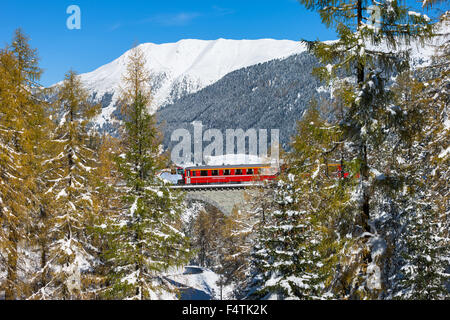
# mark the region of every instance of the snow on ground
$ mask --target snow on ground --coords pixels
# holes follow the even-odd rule
[[[202,210],[204,210],[204,204],[200,202],[193,202],[184,210],[183,211],[181,215],[181,218],[184,223],[184,225],[187,225],[197,217],[198,213]]]
[[[210,269],[197,266],[187,266],[178,269],[174,269],[165,276],[167,280],[177,287],[181,289],[181,300],[217,300],[221,298],[221,290],[217,283],[219,280],[219,275],[210,270]],[[226,300],[231,298],[231,293],[233,289],[230,285],[222,289],[222,299]]]

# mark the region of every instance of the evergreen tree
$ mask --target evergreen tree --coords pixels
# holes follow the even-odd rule
[[[130,54],[126,73],[123,77],[124,87],[122,91],[122,112],[125,124],[125,130],[123,141],[125,152],[117,158],[119,171],[124,184],[123,191],[123,209],[110,223],[113,229],[109,231],[111,237],[110,250],[106,256],[111,268],[110,286],[106,297],[124,299],[148,299],[155,298],[164,280],[160,275],[171,267],[180,266],[187,261],[189,254],[186,237],[179,230],[179,218],[182,207],[180,196],[173,192],[157,177],[157,173],[165,163],[161,156],[158,133],[154,118],[148,111],[151,100],[149,85],[149,74],[145,67],[145,56],[137,46]]]
[[[417,71],[415,77],[410,73],[400,76],[396,88],[398,104],[406,111],[404,115],[411,125],[405,129],[411,138],[396,154],[408,176],[404,190],[406,212],[401,219],[405,227],[400,244],[400,270],[393,278],[392,293],[393,297],[401,299],[449,299],[448,285],[450,277],[449,270],[450,241],[449,232],[449,204],[448,200],[449,190],[448,186],[449,174],[449,143],[448,108],[449,104],[448,85],[449,70],[448,57],[450,53],[450,46],[447,40],[437,51],[431,65]],[[450,14],[447,12],[441,16],[441,23],[436,26],[440,28],[449,22]],[[422,83],[417,78],[425,78]]]
[[[432,35],[430,20],[427,16],[412,11],[398,1],[364,1],[360,0],[340,1],[321,1],[299,0],[308,9],[318,11],[324,24],[337,30],[339,39],[333,43],[308,42],[308,47],[319,59],[323,66],[314,71],[323,80],[332,80],[340,70],[353,74],[355,81],[348,84],[343,122],[339,123],[344,132],[343,142],[352,161],[360,174],[359,182],[353,190],[353,198],[356,199],[353,222],[355,227],[350,235],[356,242],[354,247],[347,255],[358,252],[356,265],[351,277],[350,285],[347,289],[350,298],[379,298],[385,284],[384,273],[386,240],[382,231],[384,223],[381,208],[392,202],[402,178],[395,170],[388,176],[386,162],[379,162],[381,146],[392,143],[392,134],[396,127],[398,118],[392,104],[394,95],[387,87],[387,81],[393,71],[400,72],[408,67],[408,50],[404,48],[414,39],[423,42]],[[344,272],[339,276],[343,279],[349,275]]]
[[[117,164],[115,160],[122,152],[119,140],[110,136],[104,135],[101,140],[98,152],[98,162],[97,177],[95,178],[96,192],[98,195],[98,210],[93,218],[90,228],[93,235],[92,244],[98,250],[96,256],[98,261],[93,271],[86,279],[89,286],[89,295],[86,299],[93,299],[102,298],[105,290],[108,286],[108,273],[109,271],[108,262],[104,255],[111,249],[109,245],[108,224],[122,209],[121,193],[120,182],[120,175]]]
[[[292,152],[286,160],[287,171],[282,174],[276,186],[272,201],[276,204],[266,213],[266,221],[260,226],[253,253],[254,269],[254,280],[249,289],[249,298],[275,297],[281,299],[315,299],[327,297],[334,279],[336,263],[336,252],[348,243],[339,236],[347,234],[351,225],[342,222],[349,218],[349,196],[343,185],[353,183],[339,178],[342,173],[329,165],[339,146],[339,129],[329,124],[321,118],[317,109],[314,105],[306,113],[298,126],[298,134],[292,144]]]

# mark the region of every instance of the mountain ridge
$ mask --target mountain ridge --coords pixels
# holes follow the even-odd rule
[[[277,59],[282,59],[305,51],[306,47],[300,41],[267,39],[249,40],[235,40],[220,38],[215,40],[184,39],[177,42],[161,44],[147,43],[138,46],[143,50],[147,62],[146,66],[151,75],[150,79],[154,100],[149,110],[153,113],[162,106],[171,103],[187,94],[194,93],[216,82],[231,72],[253,65]],[[97,126],[101,128],[108,124],[114,122],[112,115],[116,110],[117,92],[119,88],[122,75],[125,71],[130,49],[118,58],[90,72],[79,75],[86,88],[94,100],[102,102],[102,113],[96,121]]]
[[[247,40],[233,40],[220,38],[215,40],[184,39],[177,42],[160,44],[148,43],[138,45],[144,52],[147,62],[146,66],[150,73],[150,83],[154,100],[150,108],[151,113],[163,114],[163,120],[169,120],[171,126],[175,125],[174,120],[179,120],[178,125],[186,121],[186,114],[197,115],[202,118],[197,111],[204,108],[195,105],[185,106],[191,95],[197,95],[192,101],[203,104],[199,97],[213,105],[214,112],[222,113],[221,106],[231,112],[230,104],[252,103],[252,100],[262,100],[251,94],[258,85],[252,85],[245,88],[252,92],[243,92],[239,81],[248,81],[243,73],[233,77],[235,82],[225,81],[221,87],[212,90],[208,89],[232,73],[265,64],[270,65],[271,73],[278,74],[278,79],[270,76],[263,68],[258,69],[264,73],[263,80],[259,74],[253,74],[254,78],[285,86],[288,78],[291,82],[282,91],[289,92],[289,101],[281,101],[277,95],[277,90],[263,92],[264,100],[259,106],[263,105],[257,113],[262,113],[261,118],[279,117],[280,110],[287,110],[280,103],[288,105],[300,112],[309,101],[303,100],[321,92],[326,94],[328,90],[311,75],[311,67],[304,64],[301,69],[284,64],[285,60],[295,56],[308,56],[305,45],[298,41],[269,39]],[[101,131],[117,135],[121,117],[117,104],[118,92],[122,76],[125,71],[130,49],[118,58],[88,73],[80,74],[81,79],[90,94],[92,102],[102,104],[102,112],[94,122],[94,126]],[[417,43],[411,43],[411,66],[414,68],[428,64],[433,53],[435,44],[422,47]],[[308,87],[306,96],[297,85],[292,86],[294,78],[301,78],[303,84]],[[239,117],[233,127],[246,128],[250,124],[249,119],[242,121]],[[226,106],[215,100],[224,99],[226,91],[232,91],[227,100]],[[179,114],[179,118],[175,119],[164,110],[168,105],[175,114]],[[293,102],[293,95],[298,95],[302,107],[298,109],[299,105]],[[228,123],[228,119],[233,118],[232,114],[219,121]],[[261,125],[264,121],[253,119],[253,124]],[[218,96],[214,97],[203,94],[204,90]],[[174,106],[182,107],[185,114],[181,114]],[[283,135],[283,144],[287,145],[287,136]],[[220,128],[224,126],[209,124],[211,126]],[[275,69],[282,68],[284,75]],[[166,148],[168,140],[166,136],[165,141]],[[248,108],[256,108],[253,104]],[[312,83],[318,88],[312,88]],[[298,90],[297,94],[291,90]],[[433,42],[442,42],[437,39]],[[289,133],[294,132],[289,128]],[[449,26],[441,26],[445,29]]]

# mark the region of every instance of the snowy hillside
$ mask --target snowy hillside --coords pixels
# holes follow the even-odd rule
[[[299,42],[287,40],[262,39],[258,40],[234,40],[220,39],[212,41],[187,39],[176,43],[158,44],[149,43],[140,45],[145,53],[147,61],[147,67],[150,71],[154,98],[151,108],[154,113],[160,106],[171,102],[187,94],[196,92],[203,88],[216,82],[228,73],[242,68],[276,59],[281,59],[305,51],[305,47]],[[120,84],[122,75],[126,69],[126,62],[130,51],[127,51],[124,55],[92,72],[81,75],[82,80],[89,91],[97,101],[101,101],[103,105],[102,114],[96,123],[102,127],[106,122],[110,121],[111,115],[115,110],[115,103],[117,99],[117,90]]]

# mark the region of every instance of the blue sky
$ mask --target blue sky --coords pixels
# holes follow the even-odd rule
[[[123,1],[115,0],[42,0],[38,1],[26,0],[3,1],[0,11],[0,47],[10,42],[14,30],[20,26],[31,38],[31,46],[38,48],[41,66],[44,70],[42,81],[43,85],[50,85],[61,80],[65,72],[71,68],[80,73],[88,72],[117,58],[137,42],[167,43],[189,38],[210,40],[219,38],[236,39],[254,39],[267,38],[296,40],[305,39],[313,39],[327,40],[335,38],[335,33],[322,25],[318,14],[307,11],[295,0],[176,0],[168,1],[134,0]],[[70,5],[78,5],[81,10],[81,30],[69,30],[66,26],[66,21],[70,15],[65,12]]]

